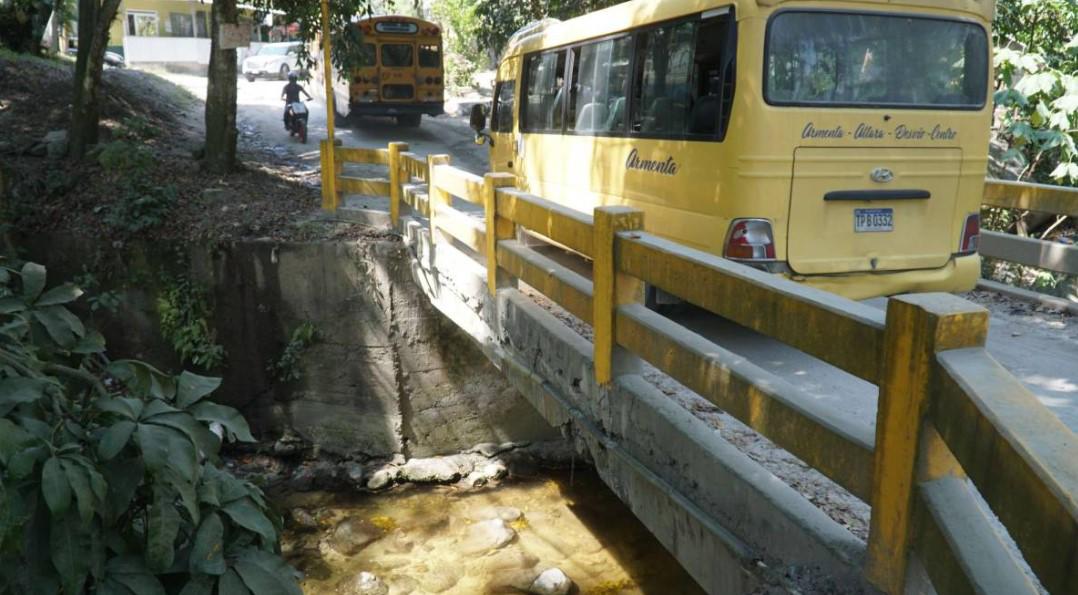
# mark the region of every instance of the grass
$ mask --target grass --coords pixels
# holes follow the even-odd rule
[[[13,51],[6,48],[0,48],[0,60],[4,60],[14,62],[20,62],[31,63],[52,68],[63,69],[69,69],[73,64],[73,60],[68,57],[59,55],[55,56],[39,56],[31,54],[19,53]]]

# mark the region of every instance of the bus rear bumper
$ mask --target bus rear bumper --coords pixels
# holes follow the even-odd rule
[[[980,257],[976,254],[961,256],[953,256],[944,267],[934,269],[836,275],[792,276],[793,280],[855,300],[909,293],[932,292],[960,292],[972,290],[980,276]]]
[[[427,104],[420,103],[416,104],[374,103],[350,103],[350,115],[361,116],[386,116],[419,115],[437,116],[444,113],[444,107],[442,102],[433,103]]]

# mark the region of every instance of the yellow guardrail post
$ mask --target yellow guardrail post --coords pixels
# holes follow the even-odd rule
[[[436,212],[438,206],[451,204],[451,198],[448,193],[438,187],[434,170],[438,165],[449,165],[451,161],[450,156],[445,154],[439,154],[437,155],[428,155],[427,159],[428,171],[428,187],[429,219],[431,231],[431,243],[437,243]]]
[[[887,308],[882,371],[879,389],[871,502],[872,512],[865,571],[867,578],[885,593],[898,594],[904,591],[911,541],[915,530],[913,516],[915,483],[954,473],[953,457],[935,432],[924,420],[936,379],[936,352],[983,345],[987,336],[988,318],[984,309],[952,294],[900,295],[889,300]]]
[[[499,284],[497,258],[497,244],[499,240],[512,238],[515,226],[511,220],[498,216],[497,209],[497,188],[514,186],[516,179],[514,175],[505,173],[488,173],[484,175],[483,197],[486,225],[485,244],[486,252],[488,289],[491,295],[495,295]]]
[[[593,215],[593,325],[594,359],[596,382],[601,385],[609,384],[613,377],[613,362],[615,343],[614,323],[616,306],[635,301],[639,298],[641,285],[640,281],[632,277],[619,273],[615,261],[615,234],[622,231],[643,230],[643,211],[627,207],[606,206],[595,208]]]
[[[336,181],[340,171],[335,155],[336,142],[335,137],[335,112],[334,95],[332,85],[331,40],[328,0],[321,0],[320,6],[321,18],[323,60],[323,72],[326,95],[326,117],[328,138],[320,142],[320,147],[322,160],[323,208],[330,211],[335,211],[339,203],[339,199],[336,187]]]
[[[410,146],[406,143],[400,142],[392,142],[388,144],[388,149],[390,192],[390,213],[392,226],[396,229],[399,225],[400,209],[400,205],[402,198],[402,189],[403,179],[407,176],[402,176],[403,170],[400,154],[408,150]]]

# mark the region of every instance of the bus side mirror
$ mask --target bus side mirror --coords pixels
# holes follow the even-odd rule
[[[477,134],[482,133],[486,126],[486,116],[483,105],[479,104],[472,105],[470,116],[470,126]]]

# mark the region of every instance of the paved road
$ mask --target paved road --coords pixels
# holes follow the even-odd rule
[[[966,295],[990,309],[992,316],[987,350],[1028,387],[1073,430],[1078,431],[1078,318],[1042,311],[995,294],[977,293]],[[876,404],[876,387],[773,340],[706,312],[686,309],[672,315],[675,320],[791,382],[802,386],[808,393],[845,416],[874,423]],[[366,119],[353,126],[339,130],[338,135],[346,146],[381,147],[394,140],[409,142],[411,150],[419,154],[450,153],[455,165],[481,175],[487,166],[486,147],[474,145],[465,118],[444,116],[424,119],[419,129],[401,128],[390,119]],[[310,140],[306,146],[288,137],[281,120],[283,105],[278,96],[284,83],[277,81],[248,82],[242,79],[238,83],[238,119],[246,140],[269,145],[275,152],[293,155],[311,170],[318,167],[317,140],[326,136],[325,110],[320,100],[311,101]],[[206,78],[168,74],[168,78],[203,98],[205,94]],[[886,300],[877,298],[866,303],[884,309]]]
[[[391,118],[364,118],[352,125],[337,124],[337,136],[345,146],[383,148],[391,141],[409,142],[411,151],[422,155],[444,153],[452,155],[454,165],[476,173],[483,173],[487,167],[486,146],[475,146],[466,118],[446,115],[433,118],[424,116],[420,128],[399,127]],[[307,90],[317,98],[309,103],[309,141],[305,145],[290,137],[284,129],[282,117],[284,104],[280,97],[284,82],[264,80],[249,82],[242,78],[237,82],[237,119],[245,142],[266,145],[279,154],[294,156],[305,165],[314,169],[318,167],[318,140],[327,136],[325,105],[308,83]],[[199,98],[205,98],[207,78],[200,76],[165,74],[164,77],[194,93]]]

